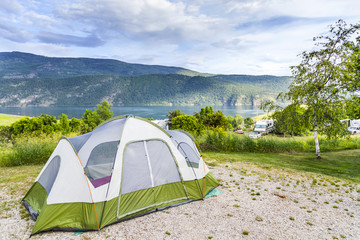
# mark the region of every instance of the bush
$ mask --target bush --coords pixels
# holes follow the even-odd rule
[[[80,130],[82,134],[87,133],[91,131],[97,127],[100,123],[109,119],[114,115],[111,111],[111,109],[112,105],[109,105],[107,101],[103,101],[101,104],[97,105],[98,106],[94,108],[94,111],[87,109],[83,115],[81,119],[82,122],[80,124]]]
[[[237,128],[241,126],[244,122],[244,120],[242,116],[238,114],[237,113],[234,117],[230,116],[227,116],[227,120],[230,125],[231,123],[232,128]]]
[[[275,137],[264,137],[266,138],[261,138],[257,140],[257,151],[262,152],[300,152],[304,151],[306,143],[304,141],[292,139],[283,139]]]
[[[213,130],[207,130],[204,135],[200,140],[199,138],[200,147],[205,150],[216,151],[241,152],[254,152],[256,149],[256,144],[254,140],[245,135],[240,135],[227,132],[221,129],[215,129]]]
[[[172,120],[171,129],[181,129],[194,134],[196,135],[201,133],[204,130],[205,126],[200,123],[196,117],[188,115],[179,115],[171,119]]]
[[[251,117],[247,117],[244,121],[245,127],[248,128],[252,128],[252,127],[255,123],[255,122]]]
[[[47,115],[48,114],[43,114],[38,117],[34,117],[30,118],[28,117],[24,117],[17,121],[12,124],[11,123],[10,129],[11,135],[13,135],[16,137],[25,134],[39,135],[44,133],[49,134],[59,131],[61,128],[61,126],[57,124],[57,122],[56,117]]]
[[[214,112],[212,107],[210,106],[211,107],[206,106],[205,108],[201,108],[201,111],[198,113],[194,113],[194,115],[198,120],[201,124],[208,128],[222,128],[226,130],[227,129],[231,128],[231,124],[228,122],[228,118],[219,110],[215,112]]]
[[[0,126],[0,145],[9,143],[11,139],[11,130],[10,126]]]

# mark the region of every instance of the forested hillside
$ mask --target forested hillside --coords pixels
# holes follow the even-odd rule
[[[174,74],[197,75],[201,74],[184,68],[153,65],[133,64],[111,59],[76,58],[62,58],[48,57],[19,52],[0,52],[0,77],[5,78],[61,78],[88,75],[104,75],[108,74],[126,76],[132,76],[150,74]]]
[[[122,62],[115,60],[75,58],[50,58],[24,53],[12,52],[14,53],[0,53],[0,106],[55,105],[67,106],[86,105],[95,105],[105,100],[114,105],[167,105],[171,104],[178,105],[232,105],[251,104],[258,105],[263,100],[274,99],[280,91],[286,91],[290,81],[289,77],[236,75],[208,75],[181,68],[132,64]]]

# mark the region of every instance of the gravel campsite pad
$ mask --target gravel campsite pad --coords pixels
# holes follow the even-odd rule
[[[222,184],[217,188],[222,194],[198,201],[157,212],[106,227],[99,232],[95,231],[82,233],[66,232],[48,232],[35,235],[31,239],[157,239],[321,239],[360,239],[360,185],[321,175],[279,170],[268,168],[262,168],[252,164],[238,163],[230,163],[211,167],[211,170]],[[0,239],[25,239],[29,237],[34,223],[29,217],[26,211],[19,203],[23,196],[14,195],[14,186],[2,186],[0,190],[1,207],[0,212]],[[15,183],[15,187],[25,183],[20,181]]]

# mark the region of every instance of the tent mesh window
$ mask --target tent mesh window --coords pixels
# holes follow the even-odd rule
[[[150,140],[148,141],[144,141],[131,143],[126,147],[124,157],[123,176],[121,194],[124,194],[165,184],[182,181],[176,166],[175,161],[167,145],[163,142],[159,140]]]
[[[115,160],[118,147],[120,141],[113,141],[109,142],[102,143],[93,148],[91,152],[86,166],[85,167],[85,172],[90,180],[94,187],[98,187],[107,183],[110,181],[113,164]]]
[[[45,189],[48,195],[49,195],[50,192],[57,176],[60,165],[60,160],[62,159],[58,155],[53,158],[44,171],[38,181]]]
[[[199,167],[200,157],[198,154],[197,155],[191,146],[190,146],[186,143],[183,142],[178,145],[178,148],[182,155],[186,158],[187,164],[190,167],[197,168]]]
[[[154,179],[154,186],[157,186],[170,183],[180,182],[181,180],[175,161],[168,147],[164,142],[158,140],[146,141],[147,147],[152,170],[152,174]]]
[[[124,155],[123,172],[123,176],[121,192],[123,194],[143,189],[151,188],[151,181],[150,172],[147,160],[146,153],[143,140],[139,142],[135,142],[130,144],[126,147]]]

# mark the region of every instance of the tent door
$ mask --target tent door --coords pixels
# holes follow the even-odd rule
[[[166,143],[161,140],[153,139],[155,140],[140,141],[129,143],[125,148],[123,158],[123,162],[121,186],[117,214],[118,219],[124,218],[128,216],[144,213],[155,209],[161,207],[170,205],[176,202],[183,201],[188,199],[187,193],[178,170],[174,157]]]

